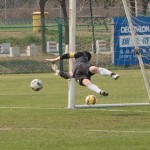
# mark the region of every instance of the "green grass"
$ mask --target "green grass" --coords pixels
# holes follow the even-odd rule
[[[149,150],[150,144],[149,140],[150,138],[150,106],[140,107],[115,108],[87,109],[67,109],[68,81],[60,78],[51,74],[46,73],[44,74],[22,74],[0,75],[0,81],[1,85],[0,88],[0,150],[128,150]],[[85,96],[89,94],[94,94],[97,98],[97,103],[126,102],[147,102],[148,98],[146,92],[141,74],[139,70],[116,70],[122,77],[117,81],[104,77],[95,76],[92,81],[103,89],[107,90],[110,95],[108,98],[93,93],[87,89],[76,84],[76,97],[75,95],[76,104],[83,104]],[[34,92],[30,87],[30,81],[35,78],[40,78],[44,83],[44,88],[38,92]]]

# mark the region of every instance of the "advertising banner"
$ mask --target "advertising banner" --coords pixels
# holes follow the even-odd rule
[[[134,45],[131,34],[127,19],[128,18],[122,17],[115,17],[114,20],[114,64],[117,65],[134,65],[138,64],[138,60],[134,50]],[[144,63],[150,64],[150,17],[133,17],[132,20],[133,27],[136,35],[136,40],[139,47],[140,52]]]

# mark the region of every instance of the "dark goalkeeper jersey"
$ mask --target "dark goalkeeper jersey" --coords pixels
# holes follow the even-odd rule
[[[82,79],[90,79],[90,78],[93,74],[92,75],[89,71],[89,68],[91,65],[87,63],[89,62],[91,58],[91,54],[89,52],[83,51],[85,52],[68,53],[65,54],[60,57],[61,60],[65,59],[74,58],[75,58],[75,61],[73,67],[73,76],[76,80],[78,83],[82,85]]]
[[[61,56],[60,59],[63,60],[64,59],[75,58],[74,66],[74,70],[76,70],[77,67],[82,63],[88,63],[89,62],[91,58],[91,54],[89,52],[85,51],[81,52],[75,52],[77,53],[70,52],[72,53],[67,53]]]
[[[80,52],[72,53],[74,52],[68,53],[67,53],[61,56],[60,59],[63,60],[64,59],[75,58],[75,60],[78,64],[78,62],[88,63],[89,62],[91,58],[91,54],[89,52],[83,51],[84,52]]]

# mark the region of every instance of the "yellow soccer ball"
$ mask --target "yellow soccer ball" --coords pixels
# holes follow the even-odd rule
[[[85,102],[87,105],[96,104],[96,100],[97,100],[95,96],[93,95],[88,95],[85,100]]]

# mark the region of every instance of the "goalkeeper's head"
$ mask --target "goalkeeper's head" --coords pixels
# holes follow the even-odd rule
[[[82,52],[87,56],[88,60],[89,62],[91,58],[91,53],[87,51]]]

